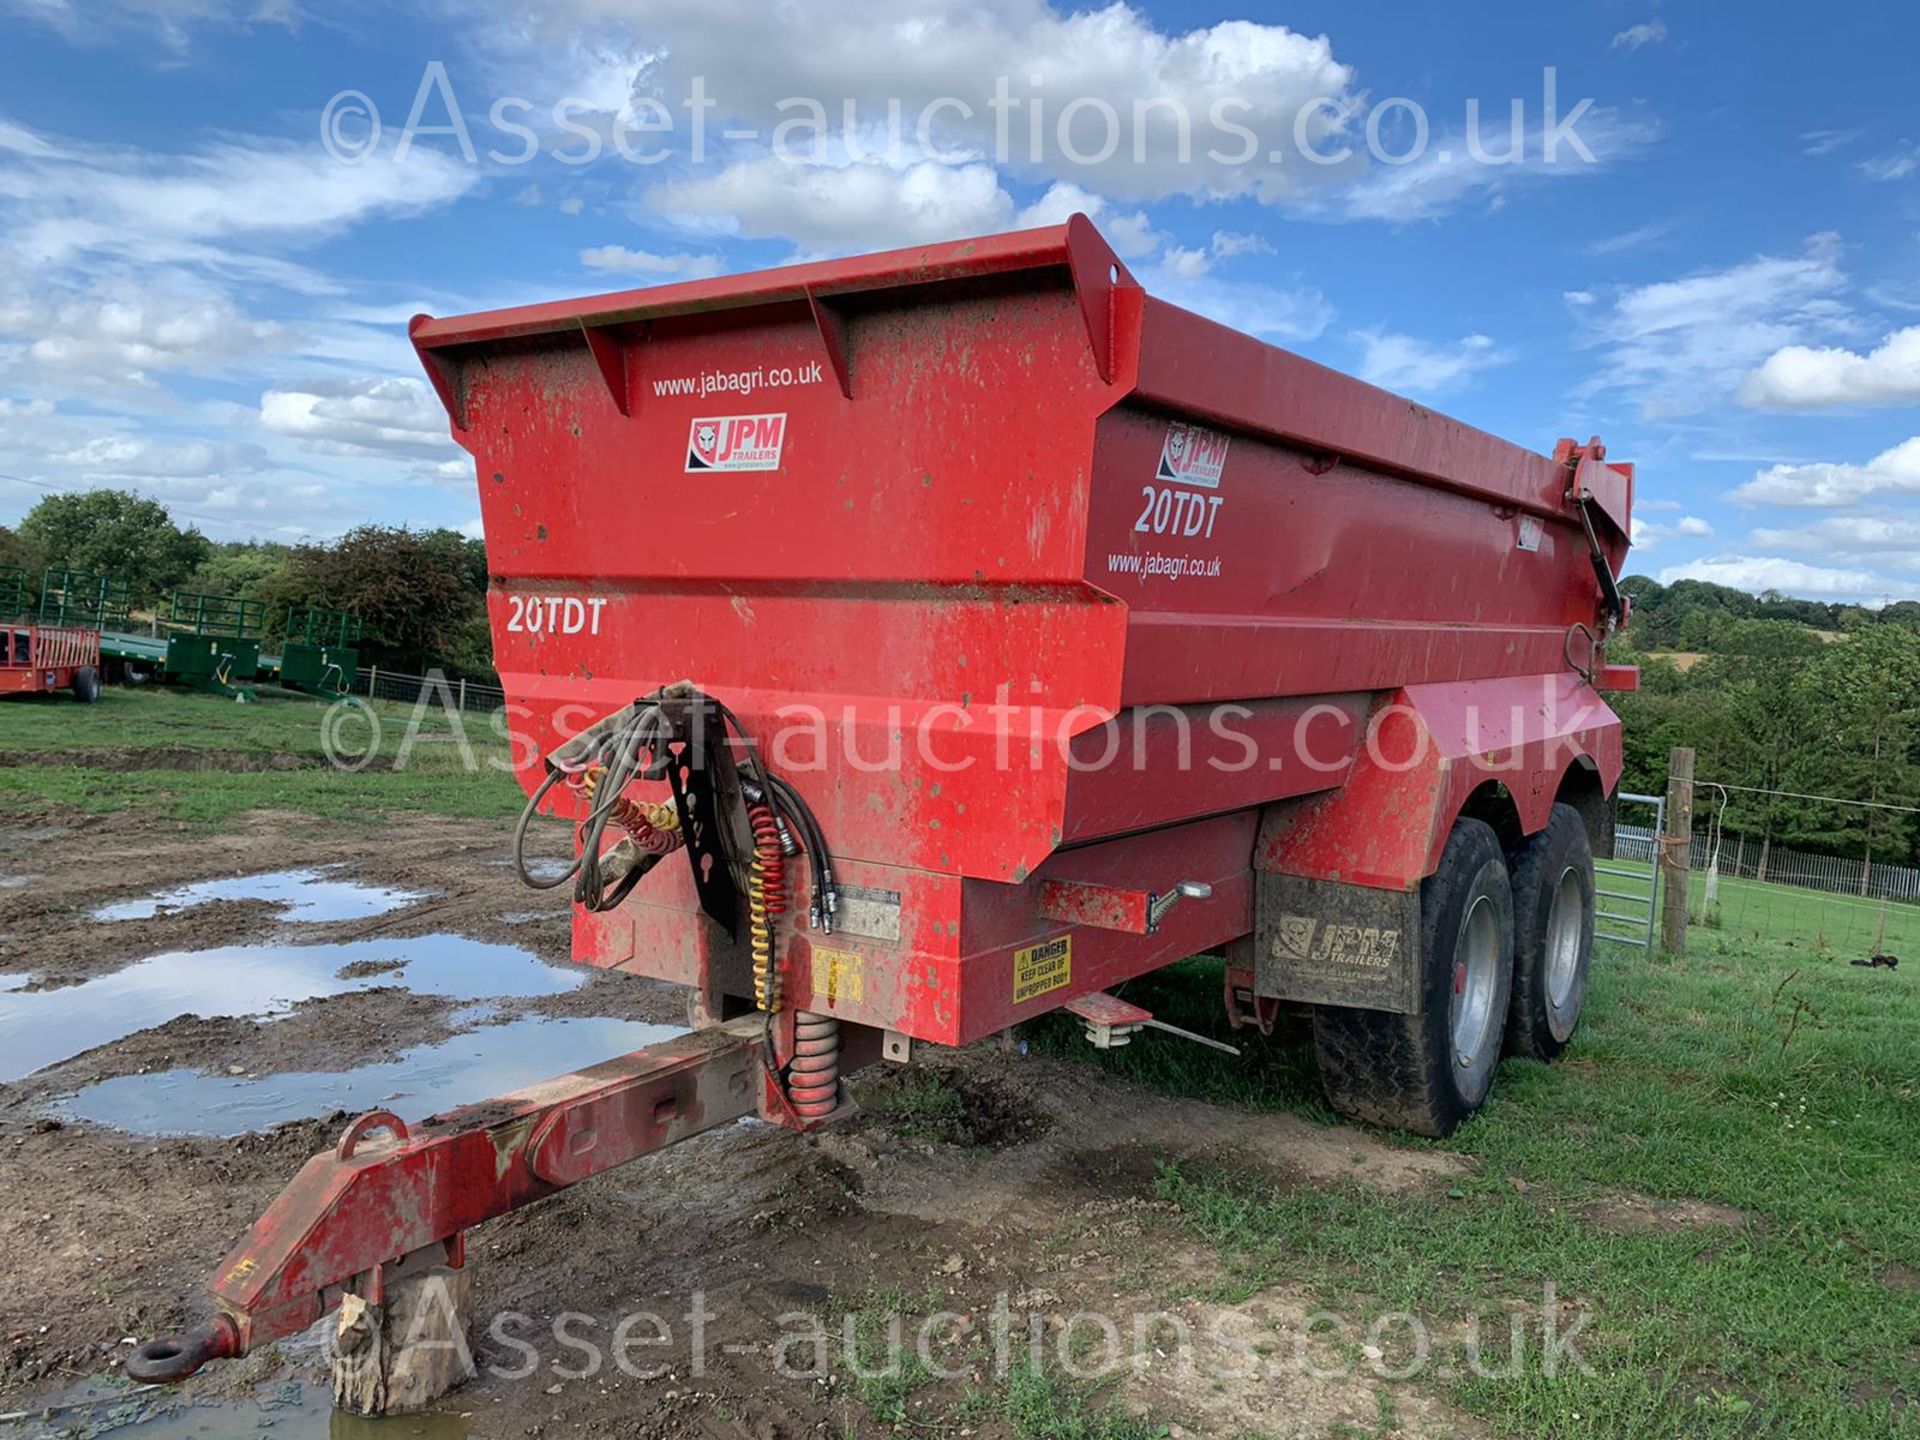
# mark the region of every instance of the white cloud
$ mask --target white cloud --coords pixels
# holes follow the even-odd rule
[[[1882,182],[1901,181],[1920,169],[1920,146],[1904,140],[1899,146],[1886,154],[1858,162],[1857,169],[1871,180]]]
[[[1616,34],[1612,41],[1612,47],[1618,49],[1637,50],[1647,45],[1660,43],[1666,40],[1668,32],[1663,20],[1657,18],[1651,21],[1634,25]]]
[[[1837,235],[1812,236],[1799,256],[1762,256],[1732,267],[1627,289],[1593,319],[1590,342],[1606,350],[1600,372],[1580,390],[1586,396],[1617,389],[1636,396],[1648,417],[1666,417],[1707,409],[1735,392],[1746,372],[1776,350],[1818,335],[1850,331],[1855,321],[1838,296],[1845,286]]]
[[[269,24],[297,30],[302,15],[293,0],[99,0],[81,5],[73,0],[0,0],[0,8],[51,28],[75,45],[98,44],[122,32],[147,36],[158,42],[167,59],[176,62],[188,51],[192,29],[209,23],[235,28]]]
[[[1083,213],[1096,222],[1105,238],[1123,258],[1134,259],[1152,255],[1160,249],[1166,238],[1155,230],[1145,211],[1120,212],[1104,197],[1067,182],[1054,182],[1040,198],[1020,211],[1014,222],[1022,229],[1063,224],[1075,213]]]
[[[1138,277],[1153,295],[1249,334],[1281,343],[1302,343],[1320,337],[1331,323],[1336,310],[1321,291],[1311,286],[1292,286],[1228,279],[1214,272],[1195,276],[1180,274],[1162,263],[1138,272]]]
[[[1859,129],[1827,129],[1807,132],[1799,137],[1803,145],[1802,153],[1809,156],[1822,156],[1833,153],[1860,138],[1864,132]]]
[[[1211,240],[1211,251],[1217,259],[1228,259],[1247,254],[1272,255],[1275,248],[1261,235],[1215,230]]]
[[[1674,221],[1652,221],[1636,227],[1592,240],[1583,247],[1587,254],[1595,256],[1608,256],[1640,249],[1651,245],[1671,234],[1675,227]]]
[[[318,238],[377,216],[413,214],[455,200],[480,183],[479,170],[421,144],[396,164],[390,148],[355,165],[340,165],[318,144],[255,139],[228,141],[188,153],[171,154],[52,141],[31,135],[44,147],[0,150],[0,198],[12,229],[8,246],[14,256],[42,265],[96,252],[147,260],[208,259],[225,242],[240,238],[297,240]]]
[[[1206,274],[1211,269],[1212,257],[1206,249],[1173,247],[1167,250],[1161,262],[1170,272],[1184,279],[1194,279]]]
[[[1400,224],[1436,219],[1485,194],[1492,210],[1513,186],[1549,178],[1567,179],[1597,175],[1608,164],[1648,147],[1659,131],[1652,121],[1627,118],[1612,110],[1588,109],[1572,127],[1581,144],[1566,139],[1550,157],[1541,127],[1524,128],[1517,144],[1501,118],[1488,119],[1479,140],[1490,161],[1474,157],[1463,138],[1433,135],[1423,150],[1404,163],[1366,165],[1359,159],[1335,173],[1344,183],[1291,197],[1288,207],[1308,218]],[[1569,120],[1576,102],[1564,101],[1562,120]],[[1321,153],[1336,153],[1329,145]]]
[[[262,430],[300,440],[304,449],[317,454],[386,456],[440,462],[456,457],[446,413],[428,386],[420,379],[394,378],[351,381],[312,381],[298,387],[271,389],[261,396],[258,421]]]
[[[598,0],[535,0],[482,24],[479,33],[510,93],[584,95],[613,114],[637,95],[661,99],[677,111],[698,76],[715,103],[711,129],[748,128],[768,137],[785,122],[794,148],[810,148],[810,112],[781,102],[816,96],[829,125],[838,129],[851,102],[855,129],[885,124],[888,101],[900,101],[905,161],[959,151],[1034,181],[1067,180],[1123,200],[1253,195],[1269,201],[1337,180],[1320,166],[1271,162],[1273,151],[1293,152],[1296,118],[1306,111],[1308,133],[1322,145],[1340,126],[1311,107],[1320,100],[1357,105],[1354,71],[1336,59],[1329,39],[1299,34],[1282,25],[1230,20],[1182,31],[1160,28],[1140,9],[1121,3],[1081,10],[1040,0],[912,0],[900,6],[768,5],[761,0],[657,0],[639,8]],[[1255,137],[1251,143],[1213,123],[1216,112]],[[1105,156],[1109,112],[1119,141]],[[1037,154],[1028,123],[1037,112],[1041,120]],[[924,142],[915,130],[922,113],[929,121]]]
[[[62,376],[87,388],[154,384],[156,375],[186,373],[206,375],[228,371],[239,361],[288,342],[287,327],[244,314],[222,290],[178,277],[144,282],[129,277],[105,280],[92,290],[78,294],[45,289],[38,296],[23,292],[11,302],[0,302],[0,334],[18,339],[25,363],[5,367],[18,383],[40,383]]]
[[[1712,537],[1715,532],[1711,523],[1702,517],[1687,515],[1677,522],[1674,533],[1688,537]]]
[[[1862,354],[1837,347],[1815,348],[1795,344],[1775,352],[1745,379],[1740,393],[1745,404],[1760,408],[1796,408],[1913,403],[1920,400],[1920,325],[1895,332],[1870,353]]]
[[[1828,516],[1803,527],[1755,529],[1749,537],[1749,543],[1758,547],[1819,553],[1848,564],[1871,564],[1889,563],[1903,569],[1920,570],[1920,518],[1884,512]]]
[[[712,106],[707,133],[742,132],[762,136],[787,159],[880,159],[896,170],[930,159],[989,167],[1008,184],[1065,182],[1132,204],[1182,196],[1201,202],[1248,197],[1320,219],[1405,221],[1432,217],[1545,175],[1583,175],[1648,143],[1656,131],[1566,92],[1555,96],[1558,118],[1574,120],[1571,139],[1546,158],[1536,99],[1522,154],[1511,163],[1472,161],[1464,138],[1437,142],[1409,166],[1378,162],[1367,148],[1368,97],[1326,36],[1306,37],[1282,25],[1233,20],[1183,31],[1158,26],[1141,7],[1120,1],[1085,10],[1057,0],[913,0],[901,7],[766,5],[760,0],[660,0],[639,8],[612,0],[537,0],[481,22],[475,33],[502,93],[586,96],[607,123],[641,99],[680,114],[697,76]],[[1509,139],[1502,116],[1478,127],[1490,152],[1504,157]],[[1317,157],[1347,153],[1338,163],[1312,163],[1301,152],[1302,141]],[[721,157],[722,168],[752,160],[735,152]]]
[[[49,455],[50,462],[71,467],[92,483],[135,478],[198,478],[258,470],[265,466],[266,452],[257,445],[199,440],[169,443],[127,434],[96,435],[77,447]]]
[[[1404,393],[1433,394],[1455,389],[1480,371],[1510,362],[1512,355],[1500,349],[1488,335],[1474,334],[1450,344],[1436,344],[1402,334],[1366,330],[1355,335],[1363,349],[1356,373],[1367,382]]]
[[[1911,438],[1861,464],[1839,463],[1786,464],[1772,466],[1735,489],[1730,496],[1738,502],[1819,508],[1845,508],[1871,497],[1920,495],[1920,437]]]
[[[1207,245],[1189,247],[1169,246],[1161,257],[1160,266],[1163,272],[1182,280],[1196,280],[1211,272],[1216,262],[1226,261],[1248,254],[1274,254],[1271,245],[1259,236],[1216,230]]]
[[[706,278],[720,273],[724,266],[719,256],[711,254],[665,254],[630,249],[614,243],[580,251],[580,262],[588,269],[603,272],[638,275],[657,278]]]
[[[1566,303],[1577,308],[1583,308],[1593,305],[1597,298],[1593,292],[1585,290],[1570,290],[1563,292],[1563,298]]]
[[[1698,559],[1662,569],[1655,578],[1664,586],[1685,578],[1704,581],[1756,594],[1774,591],[1799,597],[1855,601],[1874,604],[1888,598],[1903,598],[1917,593],[1912,585],[1891,580],[1868,569],[1819,566],[1777,556],[1722,555]]]
[[[949,166],[926,160],[899,170],[879,162],[854,162],[843,166],[790,164],[773,155],[732,163],[715,174],[663,183],[649,193],[649,206],[693,228],[750,238],[786,238],[810,255],[934,242],[1004,229],[1013,215],[1013,203],[991,167],[980,164]]]

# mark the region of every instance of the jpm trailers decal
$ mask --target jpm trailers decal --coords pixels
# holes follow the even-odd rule
[[[779,469],[784,442],[787,417],[786,413],[697,417],[690,422],[685,472],[726,471],[769,471]]]
[[[1224,500],[1220,490],[1231,439],[1219,432],[1183,423],[1172,423],[1165,432],[1154,472],[1155,483],[1140,486],[1140,508],[1131,526],[1132,533],[1172,540],[1213,540]],[[1172,579],[1217,577],[1222,571],[1222,558],[1216,553],[1129,551],[1109,555],[1109,574]]]

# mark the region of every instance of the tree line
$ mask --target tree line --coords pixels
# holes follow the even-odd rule
[[[446,528],[422,530],[372,525],[356,527],[330,543],[214,542],[191,526],[179,527],[162,504],[121,490],[52,494],[37,502],[13,531],[0,526],[0,567],[19,566],[26,572],[30,603],[37,604],[39,579],[49,566],[117,577],[125,582],[135,614],[166,614],[172,593],[188,591],[263,602],[264,640],[269,650],[282,639],[290,607],[316,606],[353,613],[362,621],[361,662],[415,672],[438,666],[452,676],[495,682],[486,610],[487,572],[484,545]]]
[[[1746,837],[1765,851],[1781,846],[1893,865],[1920,865],[1920,824],[1897,807],[1920,807],[1920,606],[1909,602],[1874,611],[1770,595],[1757,597],[1691,580],[1664,588],[1640,576],[1622,583],[1635,602],[1631,628],[1613,645],[1609,659],[1642,667],[1641,691],[1608,697],[1622,717],[1627,765],[1623,788],[1648,795],[1664,792],[1669,749],[1685,745],[1697,751],[1697,776],[1729,786],[1868,802],[1864,807],[1732,791],[1723,819],[1727,835]],[[1696,791],[1696,818],[1701,823],[1721,802],[1716,791]]]

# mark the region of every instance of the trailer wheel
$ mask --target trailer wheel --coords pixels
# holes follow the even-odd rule
[[[1436,871],[1422,883],[1420,897],[1420,1013],[1410,1015],[1328,1006],[1315,1009],[1314,1028],[1323,1088],[1331,1106],[1347,1115],[1436,1137],[1446,1136],[1480,1108],[1490,1088],[1506,1026],[1514,957],[1514,899],[1501,846],[1491,827],[1476,819],[1461,819],[1453,828]]]
[[[101,684],[98,671],[89,665],[75,669],[71,687],[74,696],[80,703],[91,704],[97,702],[101,694]]]
[[[1585,825],[1578,811],[1569,805],[1555,804],[1548,825],[1526,841],[1513,857],[1512,880],[1516,945],[1512,1002],[1508,1030],[1508,1047],[1513,1053],[1542,1061],[1556,1060],[1564,1051],[1578,1021],[1585,998],[1594,941],[1595,891],[1593,860]]]

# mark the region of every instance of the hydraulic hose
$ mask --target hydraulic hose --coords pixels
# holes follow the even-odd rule
[[[782,983],[775,951],[775,930],[779,919],[786,911],[785,857],[774,812],[766,802],[749,804],[748,814],[754,847],[749,876],[749,916],[755,1004],[770,1015],[779,1012],[782,1000]]]

